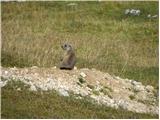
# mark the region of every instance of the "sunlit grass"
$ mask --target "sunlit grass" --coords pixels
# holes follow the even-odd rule
[[[78,60],[76,65],[79,68],[87,67],[88,68],[94,68],[125,78],[135,79],[144,83],[145,84],[150,84],[156,86],[158,85],[158,19],[148,19],[147,14],[158,14],[158,2],[146,2],[76,2],[77,6],[68,6],[68,2],[14,2],[2,3],[2,66],[12,66],[23,67],[36,65],[42,67],[49,67],[58,65],[62,52],[60,45],[66,42],[70,43],[74,46]],[[125,16],[124,12],[126,8],[133,8],[141,10],[141,16]]]

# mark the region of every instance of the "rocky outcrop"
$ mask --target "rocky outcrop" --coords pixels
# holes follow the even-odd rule
[[[74,94],[77,99],[84,99],[82,98],[86,96],[88,97],[96,103],[108,106],[116,109],[118,108],[122,108],[131,111],[139,113],[145,113],[158,114],[158,98],[156,94],[156,90],[151,86],[150,85],[144,86],[141,82],[137,82],[133,80],[125,79],[119,78],[121,77],[112,76],[107,73],[102,72],[95,69],[86,69],[88,68],[80,69],[76,69],[68,71],[69,70],[60,70],[55,67],[51,68],[39,68],[35,66],[34,67],[28,68],[1,68],[1,76],[3,79],[0,84],[1,86],[2,87],[6,85],[8,81],[13,80],[17,81],[18,80],[19,80],[30,86],[30,90],[33,91],[37,91],[37,89],[40,89],[46,91],[50,90],[54,90],[58,91],[60,95],[66,96],[70,96],[70,94]]]

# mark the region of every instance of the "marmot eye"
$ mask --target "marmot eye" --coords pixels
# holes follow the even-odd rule
[[[64,46],[65,47],[67,47],[66,43]]]

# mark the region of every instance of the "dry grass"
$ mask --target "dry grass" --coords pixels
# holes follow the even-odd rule
[[[147,84],[158,86],[158,19],[149,19],[145,16],[149,14],[158,14],[158,2],[77,2],[78,6],[67,6],[68,2],[15,2],[3,3],[2,1],[2,66],[15,66],[22,67],[36,65],[42,67],[51,67],[59,64],[62,51],[60,47],[61,44],[67,42],[71,43],[75,48],[78,60],[76,65],[80,68],[84,67],[97,69],[126,78],[135,79]],[[141,10],[142,14],[139,16],[125,16],[123,11],[127,8],[136,8]]]
[[[23,83],[19,81],[19,82],[10,81],[6,86],[2,88],[2,108],[1,115],[3,119],[25,119],[49,119],[80,119],[110,119],[140,119],[158,119],[158,115],[154,115],[135,113],[127,111],[123,109],[115,109],[107,107],[94,104],[90,102],[88,98],[81,99],[76,99],[72,96],[68,97],[61,96],[54,91],[46,91],[48,92],[41,91],[35,92],[27,90],[29,86],[24,85]],[[17,88],[19,88],[23,91],[18,91]]]

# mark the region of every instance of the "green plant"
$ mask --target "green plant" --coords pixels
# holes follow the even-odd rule
[[[129,97],[132,101],[133,99],[134,101],[135,97],[134,95],[130,95]]]
[[[80,77],[78,78],[80,83],[82,84],[86,82],[84,78]]]
[[[98,96],[100,95],[100,92],[96,90],[93,90],[92,93]]]

